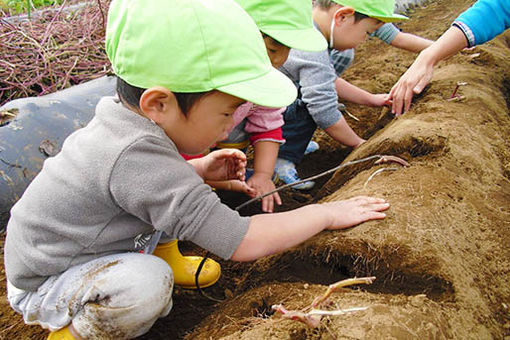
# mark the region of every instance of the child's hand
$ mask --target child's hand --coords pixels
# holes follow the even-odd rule
[[[385,218],[386,214],[382,212],[389,208],[389,204],[384,199],[362,196],[358,196],[347,200],[333,202],[329,202],[319,205],[326,210],[326,213],[330,215],[331,219],[330,227],[326,228],[331,230],[348,228],[359,224],[366,221]]]
[[[214,188],[222,190],[241,192],[251,197],[255,197],[255,190],[249,186],[246,182],[238,180],[228,180],[224,181],[206,181],[207,184]]]
[[[212,152],[200,159],[190,161],[195,167],[200,176],[206,181],[214,181],[237,180],[244,181],[245,177],[245,170],[247,161],[246,156],[242,151],[235,149],[220,149]]]
[[[370,106],[378,107],[381,106],[388,106],[392,104],[392,102],[390,99],[390,95],[388,94],[372,94],[370,102]]]
[[[271,175],[260,173],[255,172],[252,177],[251,176],[247,182],[248,184],[255,192],[254,197],[264,194],[271,191],[275,189],[275,185],[271,179]],[[274,204],[281,205],[282,203],[281,199],[278,193],[274,193],[271,195],[267,196],[262,199],[262,211],[265,212],[272,213],[274,210]]]

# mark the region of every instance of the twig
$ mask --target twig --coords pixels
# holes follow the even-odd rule
[[[357,121],[360,121],[357,117],[352,114],[347,110],[344,110],[345,113],[352,118]]]
[[[331,294],[341,288],[357,284],[371,284],[377,277],[363,277],[361,278],[352,278],[340,281],[335,283],[328,286],[326,293],[322,296],[314,300],[312,304],[312,308],[315,308],[328,299]]]
[[[375,172],[371,174],[364,184],[363,188],[364,187],[365,189],[367,185],[370,180],[376,175],[384,171],[394,171],[399,170],[396,168],[382,168],[375,171]]]
[[[456,95],[458,96],[456,96],[452,98],[448,98],[447,101],[455,102],[457,101],[461,101],[465,99],[466,99],[466,97],[462,95],[460,96]]]
[[[334,172],[342,168],[364,162],[374,159],[379,158],[374,164],[380,164],[386,162],[395,162],[404,166],[409,166],[409,163],[402,159],[396,156],[386,155],[374,155],[368,157],[353,161],[351,161],[313,176],[291,183],[283,185],[271,191],[251,199],[236,207],[235,210],[238,211],[242,208],[250,204],[274,193],[282,190],[286,188],[294,186],[298,184],[319,178]]]
[[[304,309],[310,309],[308,312],[288,310],[281,304],[272,306],[272,309],[282,314],[283,317],[289,319],[298,321],[304,323],[308,326],[314,328],[319,327],[322,316],[336,316],[365,310],[369,307],[360,307],[345,309],[329,310],[317,309],[316,307],[327,300],[332,293],[343,287],[350,286],[356,284],[371,284],[375,279],[375,277],[365,277],[361,278],[353,278],[340,281],[330,285],[324,295],[319,297],[314,300],[310,307]]]
[[[102,8],[101,1],[102,0],[97,0],[100,12],[101,12],[102,23],[103,29],[104,30],[106,29],[105,18],[105,16]]]

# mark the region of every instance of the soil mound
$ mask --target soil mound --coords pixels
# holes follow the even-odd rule
[[[218,284],[208,289],[207,294],[225,299],[219,303],[207,299],[193,291],[176,290],[173,310],[168,317],[160,320],[142,339],[363,339],[367,338],[382,339],[507,339],[510,334],[510,122],[510,30],[491,42],[468,51],[464,51],[438,65],[433,81],[423,94],[417,97],[411,111],[395,120],[387,109],[368,108],[347,103],[347,108],[359,121],[346,117],[350,125],[369,141],[351,154],[320,132],[315,136],[321,147],[320,151],[306,157],[299,170],[305,175],[312,175],[342,163],[377,154],[395,155],[407,160],[411,166],[406,168],[393,164],[376,165],[371,161],[342,169],[329,178],[318,183],[319,188],[307,194],[284,192],[285,209],[315,201],[330,201],[360,195],[381,196],[392,204],[385,220],[366,223],[346,231],[322,233],[299,246],[279,254],[246,264],[221,261],[224,273]],[[358,49],[355,63],[345,75],[346,79],[372,92],[386,93],[412,62],[415,56],[371,40]],[[283,319],[272,312],[271,305],[283,303],[288,309],[304,309],[333,282],[355,276],[377,276],[372,285],[341,290],[330,297],[333,308],[369,307],[366,311],[323,319],[320,327],[312,329],[298,322]],[[446,30],[455,17],[472,4],[472,0],[438,0],[410,15],[412,19],[401,27],[404,31],[435,39]],[[0,338],[11,339],[18,338],[45,339],[39,327],[26,327],[5,301],[5,290],[1,289],[3,296],[0,308]],[[449,100],[458,82],[468,83],[457,90],[462,99]],[[3,267],[0,271],[0,289],[5,281]],[[184,250],[198,251],[192,245],[184,244]]]

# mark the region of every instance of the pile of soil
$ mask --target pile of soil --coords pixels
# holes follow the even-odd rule
[[[284,192],[285,205],[279,209],[284,210],[311,202],[337,200],[359,195],[381,196],[392,204],[385,220],[369,222],[345,231],[324,232],[295,248],[251,263],[222,262],[223,274],[218,284],[206,290],[207,294],[224,300],[220,302],[210,300],[196,292],[177,289],[174,294],[174,308],[168,317],[159,320],[143,339],[387,339],[491,339],[510,338],[510,107],[510,31],[474,50],[465,51],[437,65],[433,81],[423,94],[416,99],[411,111],[395,120],[387,109],[363,107],[347,103],[347,108],[359,121],[346,117],[350,125],[369,141],[353,152],[341,147],[320,131],[315,137],[321,147],[319,151],[306,157],[299,169],[304,176],[315,174],[342,163],[377,154],[395,155],[407,160],[412,166],[405,168],[392,164],[375,165],[370,161],[345,168],[318,183],[317,188],[308,193]],[[345,75],[346,79],[372,92],[387,92],[414,60],[415,55],[390,47],[372,39],[358,49],[355,63]],[[366,311],[323,319],[320,327],[313,329],[295,321],[285,320],[271,311],[271,305],[283,303],[288,309],[304,309],[333,282],[355,276],[377,276],[372,285],[343,289],[330,297],[333,308],[369,307]],[[458,14],[472,4],[472,0],[437,0],[411,14],[412,20],[400,26],[404,31],[435,39],[445,31]],[[23,320],[10,309],[5,298],[3,267],[0,271],[0,339],[44,339],[46,333],[38,327],[23,325]],[[448,101],[458,81],[468,83],[459,89],[462,100]],[[181,243],[183,252],[201,253],[192,244]],[[256,213],[259,208],[252,206],[245,214]],[[383,168],[395,168],[373,175],[375,171]]]

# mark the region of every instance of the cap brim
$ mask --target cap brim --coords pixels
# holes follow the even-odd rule
[[[327,43],[324,37],[317,29],[313,28],[306,29],[300,30],[283,30],[269,29],[261,28],[261,31],[281,43],[291,48],[306,51],[313,51],[311,52],[322,51],[327,48]]]
[[[261,106],[280,108],[290,105],[297,97],[297,88],[291,80],[275,68],[271,67],[269,72],[260,77],[237,83],[217,87],[216,89],[220,91],[240,98]]]
[[[390,17],[372,16],[371,17],[379,20],[386,23],[399,22],[399,21],[408,20],[409,18],[403,15],[398,14],[394,14]]]

